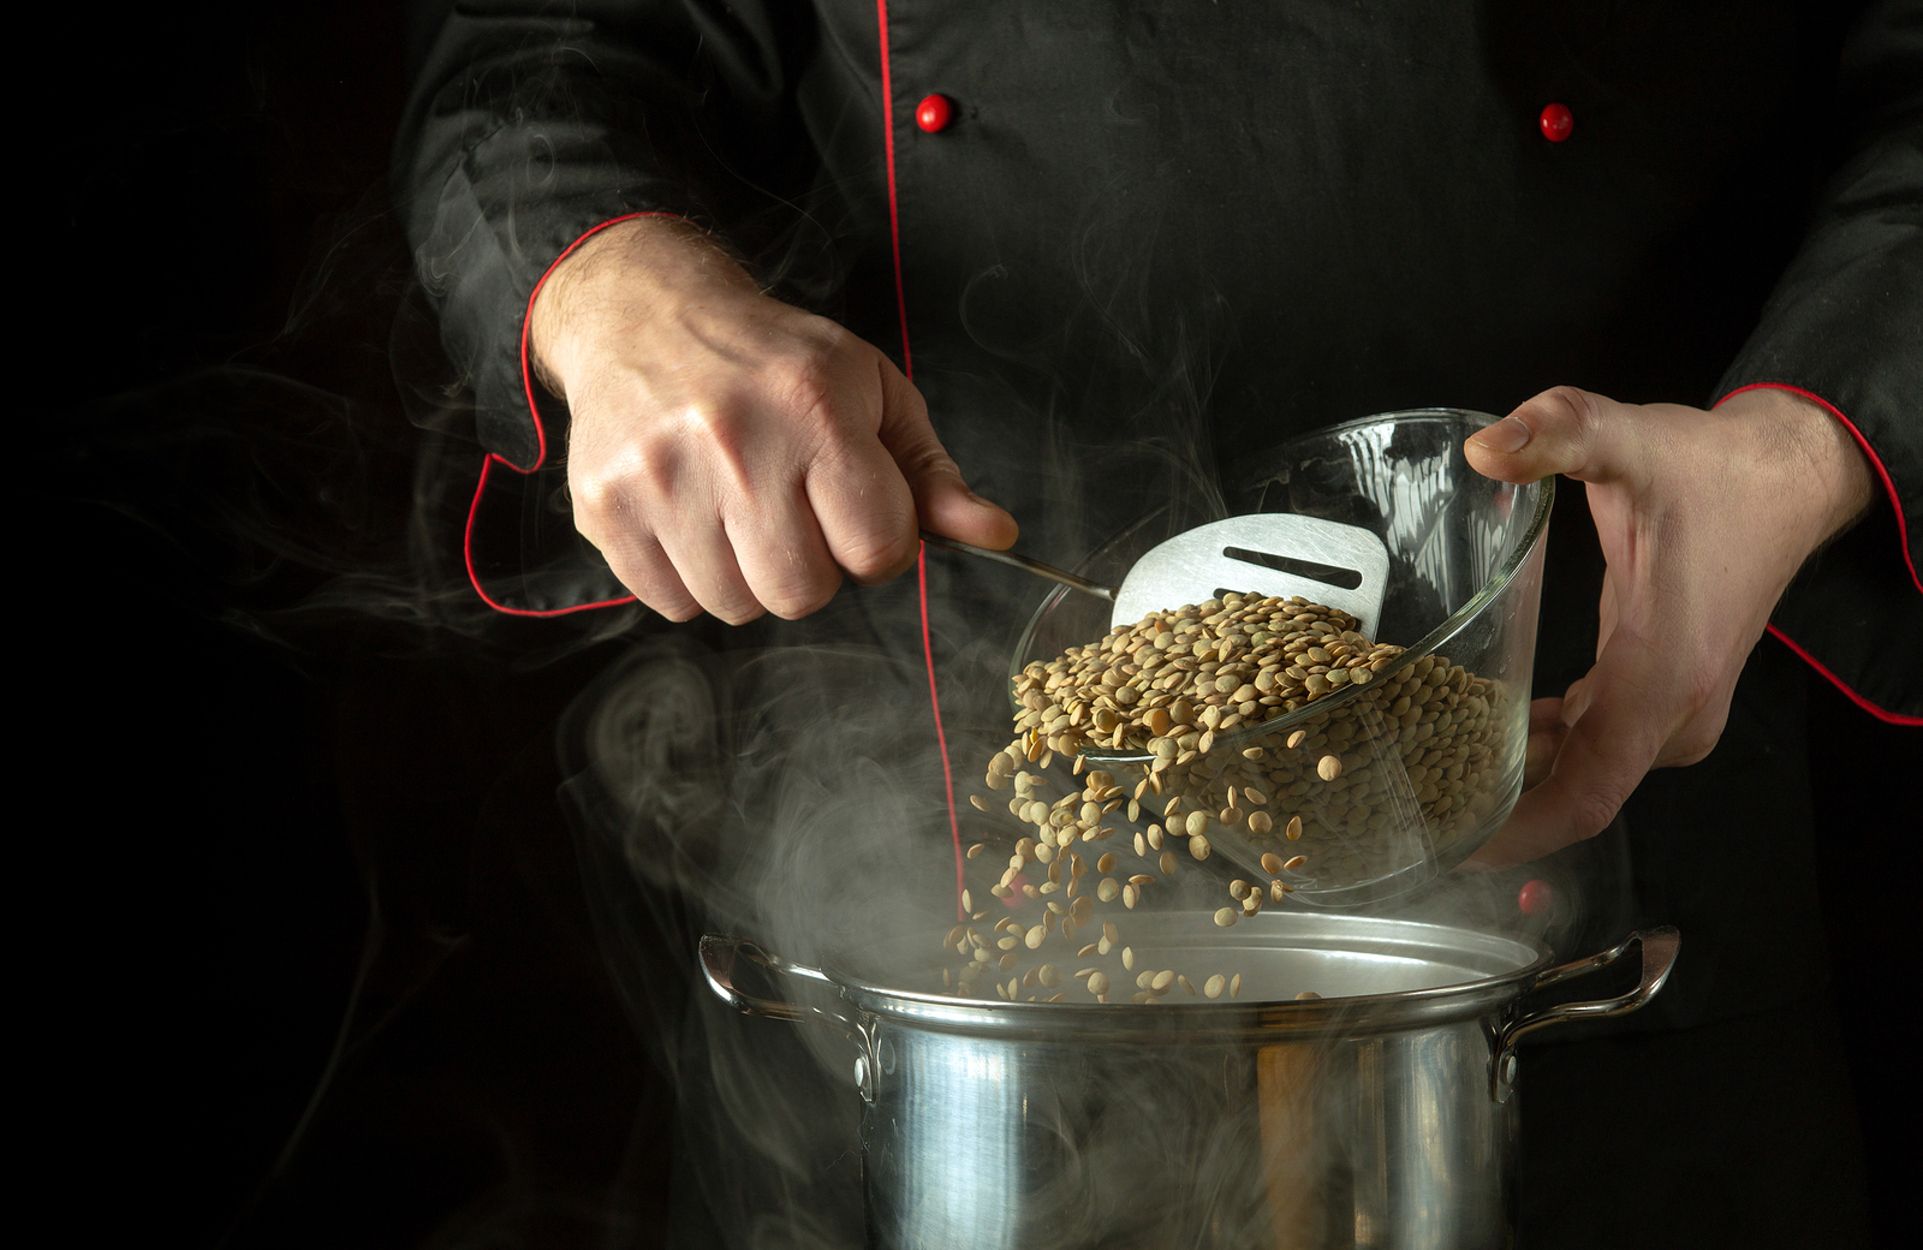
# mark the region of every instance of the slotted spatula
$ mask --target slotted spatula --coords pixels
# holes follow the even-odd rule
[[[1376,533],[1360,527],[1296,514],[1260,513],[1227,518],[1184,531],[1152,548],[1129,569],[1119,587],[1109,587],[1015,553],[978,548],[923,531],[922,538],[929,544],[1010,565],[1112,603],[1111,626],[1133,624],[1152,611],[1201,603],[1229,591],[1286,597],[1296,595],[1355,616],[1360,631],[1373,639],[1379,622],[1389,569],[1387,548]],[[1212,836],[1217,851],[1252,875],[1261,872],[1261,852],[1235,829],[1217,827]],[[1304,882],[1295,891],[1307,901],[1341,897],[1345,889],[1324,891]],[[1420,837],[1416,837],[1406,858],[1418,866],[1424,853]]]
[[[1296,595],[1354,615],[1361,632],[1374,639],[1388,578],[1389,557],[1382,539],[1369,529],[1323,519],[1287,513],[1256,513],[1222,519],[1177,534],[1148,551],[1128,570],[1119,587],[1108,587],[1022,555],[972,546],[923,531],[921,537],[929,544],[1010,565],[1112,602],[1111,625],[1134,624],[1151,611],[1201,603],[1228,591],[1285,597]]]

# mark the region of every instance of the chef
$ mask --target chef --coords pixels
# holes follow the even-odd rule
[[[989,716],[998,693],[977,640],[1034,599],[1014,574],[920,551],[917,528],[995,546],[1070,563],[1160,499],[1206,503],[1290,434],[1379,411],[1443,403],[1506,415],[1464,447],[1476,470],[1510,482],[1565,476],[1551,530],[1525,796],[1485,863],[1529,862],[1608,831],[1627,845],[1637,912],[1681,927],[1688,947],[1669,990],[1633,1026],[1531,1055],[1520,1191],[1528,1245],[1795,1244],[1865,1235],[1856,1138],[1823,989],[1815,904],[1779,888],[1813,855],[1802,708],[1812,681],[1839,685],[1869,717],[1923,724],[1915,645],[1923,620],[1923,38],[1897,5],[1612,3],[1407,5],[881,0],[585,0],[562,11],[514,2],[459,5],[428,52],[396,164],[421,273],[473,396],[480,444],[465,557],[476,591],[503,613],[550,617],[638,602],[669,621],[714,620],[799,639],[825,605],[930,667],[922,727]]]

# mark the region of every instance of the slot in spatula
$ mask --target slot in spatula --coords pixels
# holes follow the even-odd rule
[[[1132,625],[1150,612],[1203,602],[1229,591],[1287,598],[1293,594],[1355,616],[1360,632],[1374,639],[1390,567],[1387,549],[1378,534],[1358,526],[1290,513],[1256,513],[1222,519],[1177,534],[1148,551],[1128,570],[1119,587],[1109,587],[1016,553],[980,548],[925,532],[921,536],[927,543],[1013,566],[1112,602],[1111,625]]]

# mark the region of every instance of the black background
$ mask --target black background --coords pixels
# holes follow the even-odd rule
[[[664,1143],[673,1100],[623,1018],[599,962],[555,792],[554,718],[608,655],[553,626],[497,622],[476,638],[464,607],[436,607],[434,628],[403,620],[447,574],[408,560],[417,433],[393,361],[419,341],[383,180],[410,47],[434,16],[357,0],[120,18],[60,34],[77,122],[53,123],[55,166],[31,179],[55,217],[50,248],[25,238],[37,330],[15,342],[46,395],[16,418],[49,425],[51,460],[26,483],[26,591],[44,604],[21,619],[53,652],[27,651],[23,678],[35,741],[28,792],[49,797],[27,840],[53,856],[22,880],[45,895],[55,1050],[62,1168],[97,1198],[75,1220],[127,1218],[201,1245],[292,1246],[655,1244],[673,1174]],[[1783,889],[1823,889],[1860,1103],[1873,1144],[1907,1134],[1908,1040],[1891,1029],[1891,974],[1917,955],[1912,926],[1898,924],[1915,876],[1914,738],[1878,725],[1819,682],[1813,697],[1827,876]],[[1878,1220],[1893,1239],[1901,1176],[1897,1154],[1872,1149]],[[454,550],[458,514],[428,510],[428,543]]]
[[[59,877],[60,1037],[88,1059],[61,1089],[62,1167],[91,1197],[67,1215],[83,1228],[123,1219],[186,1244],[249,1246],[654,1244],[668,1183],[666,1093],[609,989],[585,912],[572,845],[555,799],[557,714],[605,659],[563,627],[492,623],[484,637],[449,567],[417,568],[406,547],[420,434],[396,374],[418,319],[407,302],[405,248],[386,201],[386,167],[410,41],[433,17],[358,1],[176,10],[71,29],[50,45],[76,49],[76,90],[47,186],[56,216],[48,263],[50,465],[26,486],[37,539],[23,548],[52,609],[34,630],[54,643],[41,710],[49,765],[34,788],[58,797],[47,835]],[[428,510],[432,542],[455,551],[459,511]]]

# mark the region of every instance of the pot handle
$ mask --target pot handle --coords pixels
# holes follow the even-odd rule
[[[746,1014],[791,1021],[818,1019],[834,1024],[861,1041],[863,1032],[851,1017],[832,1007],[755,994],[738,987],[734,974],[739,963],[753,964],[771,978],[791,978],[814,982],[834,993],[836,1003],[840,1002],[838,986],[820,969],[788,961],[747,940],[710,934],[699,939],[699,955],[704,977],[715,994],[735,1009]]]
[[[1536,990],[1613,965],[1633,947],[1641,947],[1642,968],[1636,987],[1612,998],[1571,1002],[1534,1010],[1524,1009],[1498,1033],[1492,1064],[1492,1093],[1499,1104],[1513,1094],[1517,1066],[1516,1045],[1520,1039],[1539,1030],[1575,1020],[1613,1017],[1638,1010],[1660,991],[1673,968],[1680,949],[1680,933],[1674,926],[1662,926],[1632,932],[1614,947],[1585,958],[1551,968],[1538,975],[1530,989]]]

